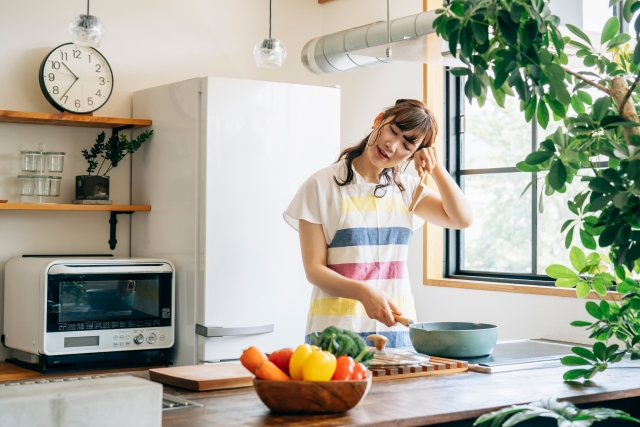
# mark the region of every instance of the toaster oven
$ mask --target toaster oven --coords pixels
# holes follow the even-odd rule
[[[57,365],[73,369],[84,365],[89,367],[142,365],[146,362],[158,365],[168,358],[168,350],[174,345],[174,286],[174,267],[169,261],[149,259],[51,258],[24,257],[11,259],[5,266],[4,330],[3,343],[13,351],[18,361],[38,365],[39,370],[50,370]]]

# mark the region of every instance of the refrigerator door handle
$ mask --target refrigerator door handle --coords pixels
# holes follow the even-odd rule
[[[274,332],[274,324],[263,325],[259,326],[241,327],[235,327],[229,328],[214,326],[204,326],[196,323],[196,334],[206,337],[220,337],[229,336],[252,335]]]

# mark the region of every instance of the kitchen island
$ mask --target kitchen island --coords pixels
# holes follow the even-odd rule
[[[508,405],[526,403],[550,396],[556,396],[583,405],[610,407],[618,407],[640,417],[640,362],[622,362],[583,384],[562,382],[562,375],[566,367],[545,368],[492,374],[484,374],[472,372],[408,379],[374,382],[368,395],[360,404],[345,414],[291,416],[272,414],[261,402],[252,388],[246,388],[206,392],[197,392],[166,386],[164,392],[204,405],[199,407],[163,411],[163,427],[246,426],[338,426],[345,425],[401,427],[444,424],[455,425],[466,425],[480,415]],[[21,379],[18,368],[12,368],[12,377],[4,375],[0,365],[0,382]],[[106,375],[123,375],[128,374],[148,378],[148,370],[111,373]],[[87,373],[71,373],[64,376],[83,375]],[[30,373],[30,379],[42,374]]]

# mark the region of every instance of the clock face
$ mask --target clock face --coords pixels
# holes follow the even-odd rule
[[[41,65],[39,76],[40,87],[46,99],[58,110],[80,114],[93,112],[105,104],[111,95],[113,88],[113,75],[107,60],[95,49],[69,43],[57,47],[46,56]]]

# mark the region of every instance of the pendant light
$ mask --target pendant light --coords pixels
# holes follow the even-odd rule
[[[286,48],[279,40],[271,37],[272,0],[270,0],[269,19],[269,38],[263,38],[256,44],[253,51],[257,67],[270,68],[277,68],[281,67],[283,62],[286,57]]]
[[[87,0],[87,13],[78,15],[73,19],[69,27],[69,31],[72,37],[72,43],[83,46],[87,46],[95,48],[99,47],[100,41],[106,31],[99,18],[95,16],[90,15],[89,10],[89,0]]]

